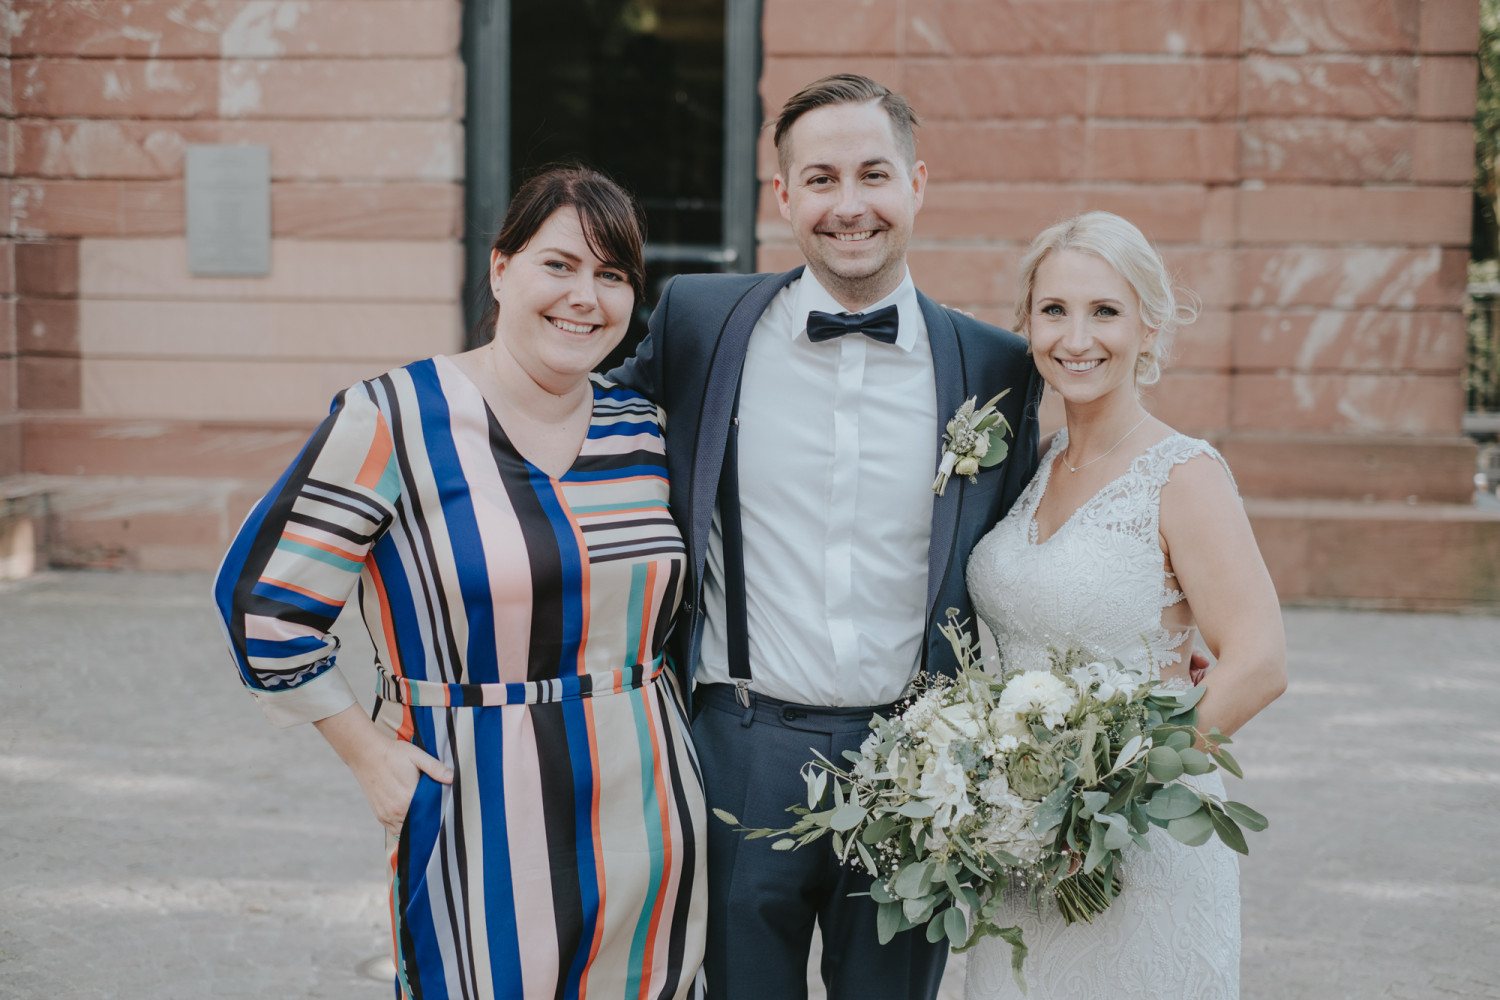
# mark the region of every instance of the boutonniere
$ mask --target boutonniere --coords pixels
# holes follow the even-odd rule
[[[996,404],[1011,391],[1007,388],[976,410],[977,397],[969,397],[946,424],[941,464],[932,488],[937,495],[942,496],[951,475],[968,476],[971,482],[977,482],[977,472],[982,468],[989,468],[1002,462],[1008,456],[1008,445],[1004,438],[1012,431],[1003,414],[996,409]]]

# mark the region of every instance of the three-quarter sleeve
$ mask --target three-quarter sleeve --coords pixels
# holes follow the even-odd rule
[[[250,689],[270,721],[281,727],[323,719],[356,703],[355,696],[333,660],[338,641],[327,633],[357,586],[367,555],[394,518],[401,486],[390,427],[364,383],[338,394],[330,413],[283,476],[250,513],[233,542],[217,574],[213,592],[242,682]]]

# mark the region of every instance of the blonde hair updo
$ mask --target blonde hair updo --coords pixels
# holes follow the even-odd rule
[[[1136,383],[1147,386],[1159,380],[1177,329],[1196,320],[1201,301],[1190,289],[1176,288],[1161,256],[1136,226],[1116,214],[1093,210],[1050,227],[1035,238],[1021,262],[1016,307],[1016,331],[1028,337],[1036,272],[1041,263],[1055,251],[1073,250],[1091,254],[1109,263],[1129,284],[1139,300],[1142,317],[1147,327],[1157,332],[1152,350],[1142,350],[1137,358]]]

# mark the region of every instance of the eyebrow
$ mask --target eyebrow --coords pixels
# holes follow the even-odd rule
[[[808,164],[802,168],[803,175],[809,171],[828,172],[837,172],[837,166],[830,164]],[[864,161],[859,165],[860,169],[883,165],[888,166],[893,165],[894,161],[884,157],[879,157]]]
[[[543,248],[538,252],[544,256],[549,254],[563,257],[573,263],[581,263],[583,258],[576,254],[565,249],[554,247]]]

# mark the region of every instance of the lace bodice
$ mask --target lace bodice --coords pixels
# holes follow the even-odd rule
[[[1079,648],[1099,659],[1117,658],[1126,666],[1155,677],[1163,666],[1179,662],[1179,649],[1191,633],[1163,628],[1162,611],[1183,598],[1166,570],[1158,539],[1160,493],[1176,465],[1205,453],[1223,463],[1223,459],[1207,442],[1176,433],[1136,456],[1128,470],[1089,499],[1047,540],[1039,541],[1036,511],[1049,483],[1054,457],[1067,447],[1067,430],[1058,433],[1037,472],[1006,517],[974,547],[967,569],[967,582],[977,611],[994,634],[1004,668],[1028,668],[1046,663],[1047,649]]]

